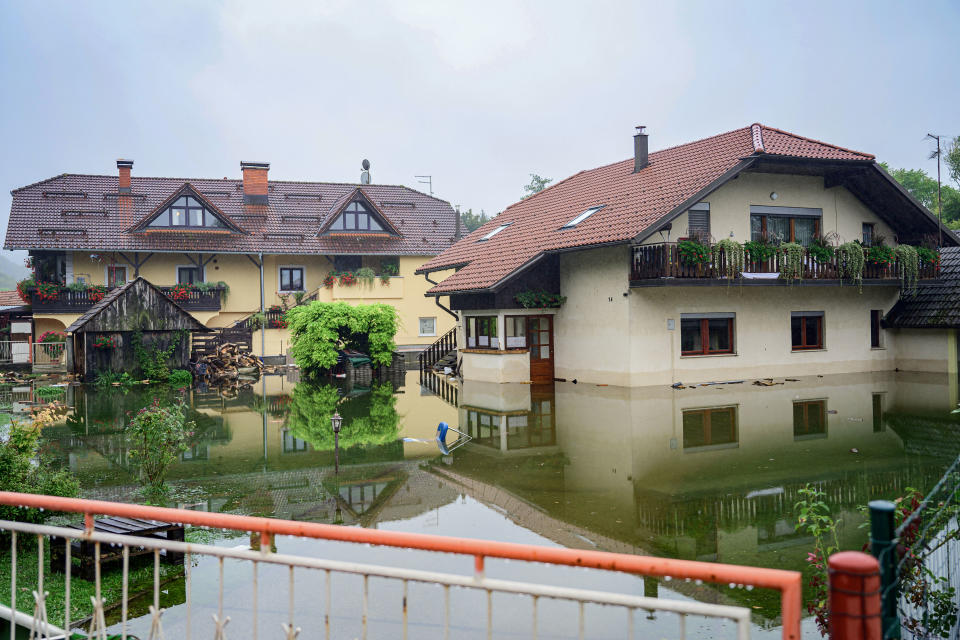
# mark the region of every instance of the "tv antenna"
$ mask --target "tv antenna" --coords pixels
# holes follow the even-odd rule
[[[416,175],[415,178],[417,178],[420,183],[428,184],[429,193],[432,197],[433,194],[432,185],[432,175]]]

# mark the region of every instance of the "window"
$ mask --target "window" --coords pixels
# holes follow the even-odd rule
[[[882,310],[870,310],[871,332],[871,348],[883,348],[882,339],[881,323],[883,314]]]
[[[505,223],[507,224],[502,224],[497,227],[482,237],[479,241],[485,241],[490,239],[507,228],[510,223]]]
[[[875,225],[872,223],[862,223],[862,244],[865,246],[871,246],[873,243],[875,235]]]
[[[349,204],[340,215],[331,225],[329,231],[383,232],[384,228],[374,215],[360,202],[354,201]]]
[[[592,215],[603,208],[603,205],[589,208],[562,226],[563,229],[574,227],[591,216]]]
[[[505,332],[506,348],[525,348],[527,345],[526,320],[526,316],[507,316],[505,319]]]
[[[683,448],[687,449],[711,446],[726,445],[734,445],[738,442],[737,427],[736,407],[721,407],[708,409],[686,410],[682,412],[683,437]]]
[[[362,267],[362,257],[357,255],[338,255],[334,257],[334,270],[339,272],[350,271],[356,271]]]
[[[776,242],[795,242],[804,246],[809,246],[813,239],[820,234],[822,213],[821,209],[813,208],[758,206],[750,205],[751,240],[756,241],[767,239]]]
[[[823,312],[791,312],[791,333],[792,347],[794,351],[818,349],[823,349],[823,322],[824,316]]]
[[[180,284],[193,284],[203,281],[202,270],[198,267],[177,267],[177,282]]]
[[[793,431],[795,440],[826,437],[827,432],[826,411],[826,402],[822,400],[814,400],[810,401],[793,402]]]
[[[474,316],[466,318],[466,324],[467,344],[468,348],[480,348],[499,349],[498,330],[498,318],[495,316]]]
[[[419,317],[419,336],[436,336],[436,317]]]
[[[152,228],[187,227],[196,227],[217,229],[225,226],[221,220],[201,203],[197,198],[189,196],[181,196],[171,205],[151,221],[147,227]]]
[[[711,237],[710,212],[708,203],[699,203],[688,209],[688,236],[703,242],[709,241]]]
[[[734,352],[734,314],[719,313],[698,315],[688,314],[681,314],[681,354],[685,356],[691,355],[729,354]]]
[[[282,267],[279,269],[280,279],[280,291],[304,291],[304,267]]]
[[[112,288],[124,285],[126,282],[126,267],[122,266],[107,266],[107,286]]]

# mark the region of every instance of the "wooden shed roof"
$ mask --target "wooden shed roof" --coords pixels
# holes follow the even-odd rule
[[[206,327],[143,277],[138,277],[130,282],[109,292],[102,300],[90,308],[66,329],[66,333],[89,332],[120,332],[141,330],[146,331],[173,331],[177,330],[208,331]]]

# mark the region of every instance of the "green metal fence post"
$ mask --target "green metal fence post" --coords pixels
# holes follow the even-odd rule
[[[900,623],[897,610],[899,595],[894,517],[895,511],[894,503],[882,500],[869,501],[871,532],[871,553],[879,561],[881,579],[882,628],[884,640],[901,638]]]

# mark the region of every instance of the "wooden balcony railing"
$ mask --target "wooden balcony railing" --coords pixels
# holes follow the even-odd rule
[[[682,260],[676,243],[660,243],[633,247],[631,262],[631,281],[646,281],[667,278],[677,279],[728,280],[728,268],[727,257],[722,248],[712,255],[707,263],[689,264]],[[783,282],[776,277],[780,272],[786,258],[783,254],[778,253],[764,261],[750,261],[748,255],[742,272],[734,276],[749,281]],[[842,258],[836,254],[826,261],[820,262],[806,252],[803,259],[803,280],[839,280],[841,276]],[[896,261],[888,265],[880,265],[865,261],[863,269],[862,280],[898,280],[900,276],[900,266]],[[927,264],[918,269],[918,280],[934,279],[938,277],[937,267]]]
[[[89,289],[73,290],[64,287],[58,291],[55,298],[41,298],[36,288],[30,288],[31,304],[35,312],[39,311],[51,313],[79,313],[85,311],[102,299],[98,295],[96,300],[91,299]],[[188,300],[176,301],[179,305],[188,310],[207,311],[217,311],[221,309],[223,288],[218,287],[209,290],[191,289],[188,294]],[[157,286],[161,291],[168,295],[173,286]]]

